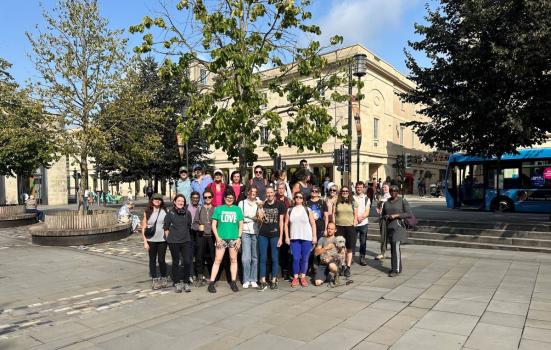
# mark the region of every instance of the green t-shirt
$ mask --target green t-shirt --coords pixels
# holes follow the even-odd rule
[[[214,212],[212,216],[212,219],[217,221],[217,230],[218,236],[222,239],[237,239],[239,236],[239,222],[244,220],[242,209],[237,206],[233,205],[229,207],[226,205],[222,205],[217,207],[216,207]]]

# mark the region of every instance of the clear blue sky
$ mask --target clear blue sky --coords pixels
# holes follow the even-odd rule
[[[407,46],[407,41],[414,39],[414,22],[423,22],[426,1],[433,5],[435,0],[312,0],[313,20],[321,26],[322,32],[328,37],[337,34],[344,35],[346,45],[360,43],[403,73],[408,74],[404,61],[403,48]],[[13,64],[11,71],[16,80],[22,84],[27,80],[34,80],[36,73],[27,55],[32,51],[24,32],[35,32],[35,25],[44,25],[38,0],[1,0],[0,9],[0,56],[6,59]],[[131,25],[139,23],[144,15],[154,16],[156,10],[160,8],[160,0],[99,0],[101,14],[108,19],[112,28],[127,28]],[[139,42],[141,37],[127,33],[132,47]],[[56,4],[56,0],[43,0],[44,7],[51,9]],[[168,4],[176,2],[173,0],[166,0]]]

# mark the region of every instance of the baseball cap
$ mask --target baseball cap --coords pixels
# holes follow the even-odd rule
[[[223,173],[221,169],[216,169],[215,171],[214,169],[213,175],[215,175],[219,174],[223,176]]]
[[[154,193],[151,198],[154,199],[156,199],[163,200],[163,196],[162,195],[158,193]]]
[[[182,165],[179,169],[179,173],[186,172],[187,174],[188,170],[187,167],[183,166]]]
[[[204,168],[199,164],[197,164],[193,166],[193,170],[195,171],[196,170],[201,170]]]

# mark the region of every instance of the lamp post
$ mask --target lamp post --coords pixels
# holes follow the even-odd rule
[[[349,81],[348,92],[349,96],[348,115],[348,135],[349,139],[348,148],[349,152],[348,153],[348,184],[349,186],[351,181],[352,145],[352,130],[353,108],[353,87],[352,89],[353,81],[353,76],[358,77],[358,95],[359,97],[361,77],[366,75],[367,63],[367,56],[364,54],[357,54],[352,57],[352,60],[349,65]],[[358,107],[356,115],[354,118],[356,121],[356,128],[358,137],[357,150],[357,175],[356,182],[359,181],[359,163],[361,139],[361,131],[359,101],[358,97]]]

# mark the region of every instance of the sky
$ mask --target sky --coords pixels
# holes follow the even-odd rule
[[[344,36],[344,46],[359,43],[404,74],[408,73],[405,63],[403,50],[407,45],[407,41],[418,39],[414,32],[414,23],[424,23],[426,2],[433,6],[435,0],[312,0],[313,21],[321,26],[323,39],[338,34]],[[22,86],[27,81],[33,81],[39,79],[28,56],[31,52],[31,47],[24,32],[36,33],[36,25],[43,27],[42,11],[39,5],[41,2],[47,10],[53,8],[57,2],[56,0],[0,0],[0,56],[12,63],[11,74]],[[160,0],[99,0],[100,14],[109,20],[112,29],[127,29],[131,25],[138,24],[143,16],[148,15],[153,17],[160,8]],[[126,31],[125,36],[128,36],[130,47],[136,46],[140,41],[140,36],[131,34]],[[163,0],[170,4],[174,4],[174,0]],[[420,55],[416,55],[422,62],[424,58]]]

